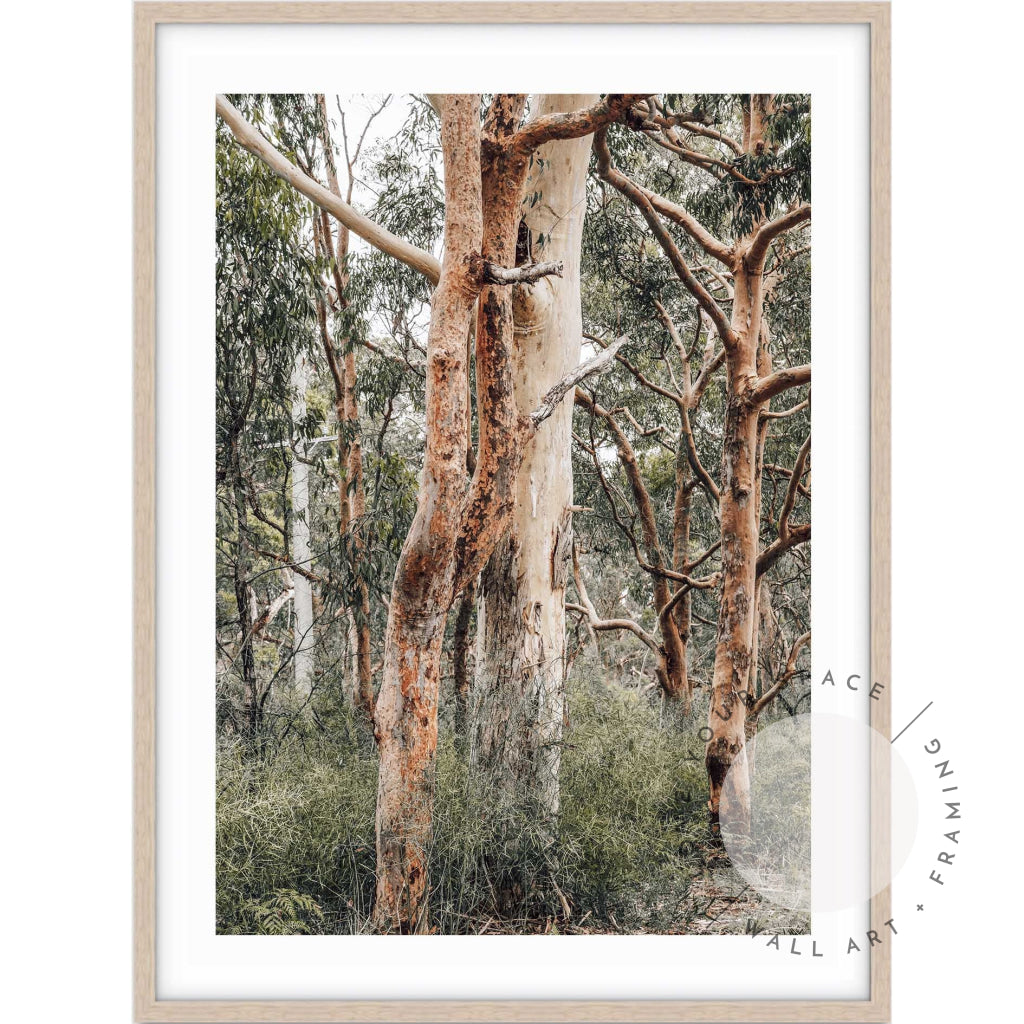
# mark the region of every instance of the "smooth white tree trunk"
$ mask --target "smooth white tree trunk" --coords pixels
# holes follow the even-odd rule
[[[299,573],[294,573],[294,683],[297,694],[303,698],[309,695],[313,677],[313,649],[314,645],[312,589],[310,581]],[[292,498],[291,539],[292,559],[302,569],[310,569],[309,498],[309,467],[303,460],[306,456],[306,446],[295,430],[295,451],[299,457],[292,460]],[[294,429],[306,418],[306,393],[309,382],[309,368],[306,355],[300,353],[296,359],[291,382],[294,390],[292,417]]]
[[[481,577],[474,704],[473,759],[487,771],[504,797],[531,800],[542,814],[554,817],[559,810],[559,774],[564,708],[564,594],[569,572],[572,535],[570,507],[573,499],[571,452],[572,399],[567,399],[528,445],[519,475],[514,518],[509,534],[500,542]],[[592,137],[545,144],[535,155],[525,188],[522,213],[530,238],[533,261],[563,260],[563,277],[546,277],[533,286],[517,286],[514,292],[516,401],[521,412],[527,416],[548,390],[580,361],[582,322],[580,290],[580,255]],[[535,105],[534,116],[580,109],[598,101],[598,95],[543,95]]]

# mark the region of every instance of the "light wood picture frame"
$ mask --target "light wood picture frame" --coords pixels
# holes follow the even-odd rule
[[[870,262],[870,539],[870,619],[872,680],[890,680],[890,381],[890,11],[888,3],[353,3],[136,3],[134,10],[134,985],[134,1015],[140,1021],[884,1021],[890,1014],[891,972],[890,947],[886,943],[870,950],[870,999],[853,1001],[539,1000],[164,1000],[157,994],[156,901],[156,691],[156,351],[156,36],[160,25],[188,24],[415,23],[673,23],[677,24],[816,23],[867,25],[870,32]],[[889,879],[890,792],[888,759],[875,753],[871,769],[871,872],[880,881]],[[871,725],[886,737],[891,736],[889,686],[871,706]],[[890,891],[886,885],[873,897],[871,918],[883,921],[890,916]]]

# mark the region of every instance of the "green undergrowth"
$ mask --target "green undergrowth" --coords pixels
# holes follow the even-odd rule
[[[430,923],[437,933],[522,932],[659,932],[680,930],[686,925],[689,884],[703,869],[708,839],[701,743],[696,736],[700,716],[681,722],[657,702],[605,682],[583,665],[570,685],[560,778],[562,807],[554,830],[521,808],[498,811],[471,775],[464,745],[446,730],[439,739],[435,784],[434,838],[430,854]],[[293,730],[286,741],[257,760],[246,756],[238,744],[223,742],[218,752],[217,851],[217,928],[219,933],[304,934],[367,932],[374,887],[374,816],[378,762],[369,733],[339,711],[323,727],[304,735]]]

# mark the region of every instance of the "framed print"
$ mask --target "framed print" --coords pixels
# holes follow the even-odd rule
[[[883,1021],[889,1018],[892,869],[906,851],[890,829],[889,554],[889,12],[887,4],[601,3],[145,3],[135,5],[135,1014],[139,1021]]]

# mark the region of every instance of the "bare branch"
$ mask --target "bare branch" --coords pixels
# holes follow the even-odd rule
[[[761,576],[766,572],[788,551],[811,539],[811,523],[789,526],[787,539],[778,538],[758,556],[756,570],[757,576]]]
[[[711,576],[699,579],[687,578],[681,587],[674,593],[669,601],[659,612],[659,622],[663,625],[681,600],[691,591],[695,589],[712,589],[720,585],[722,581],[722,572],[715,572]]]
[[[702,485],[715,503],[719,504],[721,499],[720,490],[702,464],[697,450],[688,408],[683,407],[681,411],[682,427],[682,437],[686,446],[688,462]]]
[[[485,282],[501,285],[508,285],[528,283],[533,283],[547,276],[563,277],[563,261],[557,261],[525,264],[514,268],[505,268],[489,262],[484,261],[483,278]]]
[[[806,364],[799,366],[780,369],[758,380],[751,390],[750,395],[751,402],[755,404],[761,404],[790,389],[808,383],[811,379],[811,364]]]
[[[811,533],[811,523],[791,525],[790,520],[798,494],[801,490],[801,481],[810,452],[811,436],[809,433],[798,454],[792,470],[777,525],[778,535],[776,540],[758,556],[756,572],[760,575],[773,565],[785,552],[809,540]]]
[[[622,336],[605,348],[591,359],[581,364],[564,377],[547,392],[541,403],[531,414],[530,419],[535,429],[550,416],[569,392],[575,389],[578,384],[589,377],[603,374],[609,370],[618,352],[630,339],[626,336]]]
[[[758,266],[763,261],[767,253],[768,247],[774,238],[811,219],[811,204],[802,204],[772,220],[765,223],[758,229],[747,252],[748,266]]]
[[[768,419],[780,419],[789,417],[800,411],[809,407],[810,401],[806,399],[787,409],[776,411],[766,410],[761,413],[762,417]]]
[[[811,437],[809,433],[800,449],[795,462],[780,514],[778,526],[779,537],[784,539],[788,538],[790,528],[789,523],[795,504],[799,486],[810,451]]]
[[[589,626],[593,631],[622,630],[632,632],[657,655],[661,655],[661,649],[657,640],[637,623],[628,619],[601,619],[588,596],[580,568],[577,547],[573,544],[573,569],[576,588],[581,604],[577,605],[566,603],[566,609],[585,616]]]
[[[809,631],[799,637],[795,642],[787,659],[787,664],[785,670],[778,680],[751,706],[748,713],[751,717],[756,718],[784,687],[797,673],[796,664],[800,651],[811,640],[811,632]]]
[[[568,113],[558,113],[536,118],[526,123],[516,135],[515,144],[519,152],[530,153],[547,141],[574,139],[590,134],[612,122],[621,118],[636,101],[645,98],[643,94],[611,94],[589,108]]]

